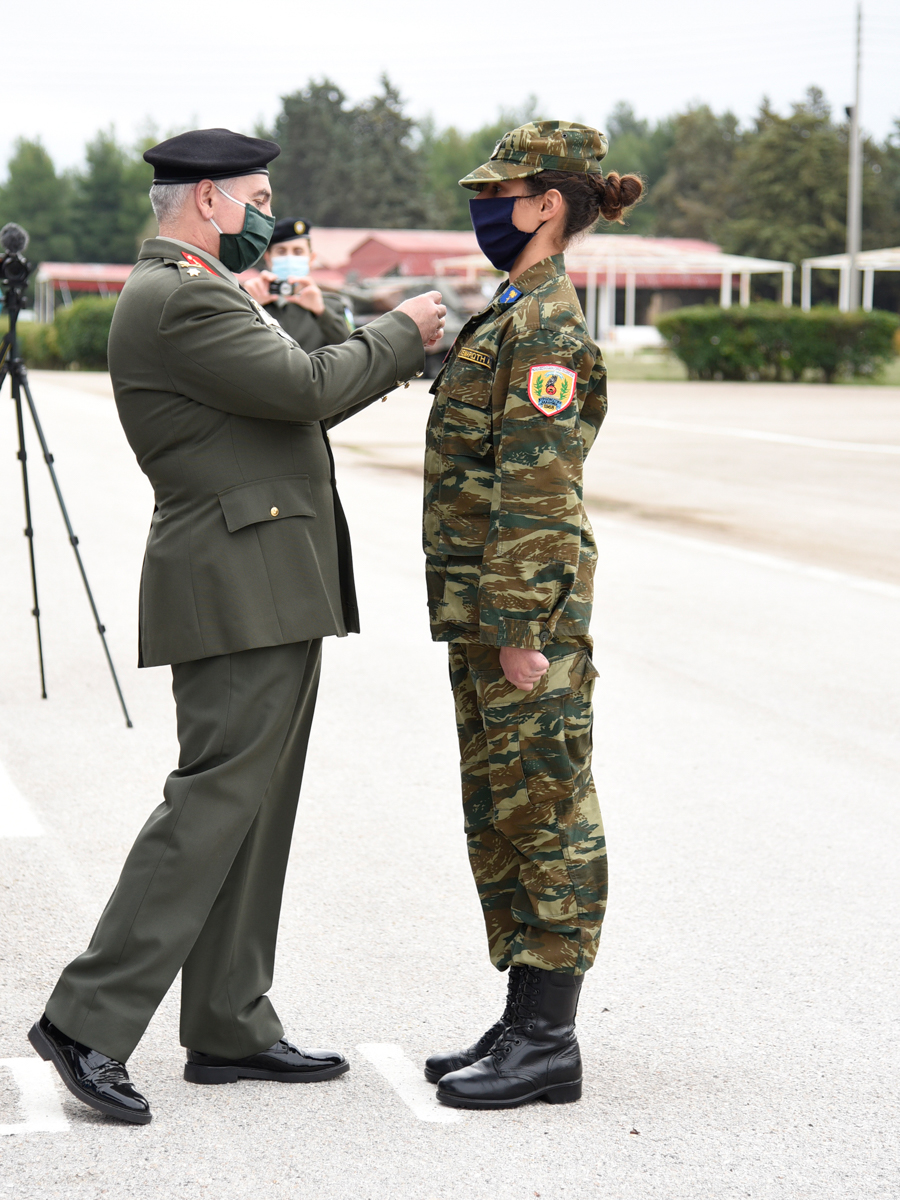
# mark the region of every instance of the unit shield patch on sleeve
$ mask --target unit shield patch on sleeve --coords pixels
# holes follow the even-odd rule
[[[552,364],[541,364],[530,367],[528,382],[528,398],[535,408],[547,417],[556,416],[570,406],[574,398],[577,379],[577,373],[571,369]]]

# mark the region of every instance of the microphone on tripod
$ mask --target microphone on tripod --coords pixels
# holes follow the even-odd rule
[[[0,244],[8,254],[19,255],[27,248],[30,238],[26,230],[14,222],[9,222],[0,229]]]
[[[28,286],[28,278],[36,266],[26,260],[23,252],[29,244],[28,231],[12,221],[0,229],[0,293],[9,327],[0,340],[0,385],[10,376],[12,398],[15,404],[19,444],[18,457],[21,466],[26,524],[24,532],[28,540],[33,601],[32,613],[36,626],[42,698],[47,698],[34,543],[22,399],[23,394],[32,418],[68,535],[68,539],[73,549],[114,685],[128,728],[132,724],[106,639],[106,627],[102,624],[79,550],[79,541],[71,524],[54,467],[54,458],[48,447],[29,386],[25,364],[18,354],[16,327]]]
[[[0,256],[0,285],[11,288],[14,294],[5,298],[8,308],[10,299],[17,313],[20,307],[27,279],[34,268],[26,259],[23,252],[29,243],[29,233],[19,225],[11,222],[0,228],[0,246],[3,252]]]

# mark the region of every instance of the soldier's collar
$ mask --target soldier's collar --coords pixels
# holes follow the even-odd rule
[[[144,241],[138,256],[139,260],[157,258],[173,261],[184,261],[187,255],[198,259],[210,268],[218,275],[230,282],[237,287],[241,286],[239,281],[231,271],[212,255],[188,243],[175,238],[158,236]]]
[[[565,273],[565,263],[563,254],[557,254],[542,260],[529,268],[517,277],[513,285],[507,278],[499,287],[492,303],[498,311],[504,311],[517,302],[521,297],[534,291],[549,280]]]

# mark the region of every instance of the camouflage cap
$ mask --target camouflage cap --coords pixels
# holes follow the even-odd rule
[[[591,127],[572,122],[556,121],[529,122],[504,134],[497,144],[489,161],[475,169],[458,182],[461,186],[476,190],[485,183],[522,178],[547,170],[567,171],[582,173],[601,173],[600,162],[607,153],[608,141],[603,133]]]

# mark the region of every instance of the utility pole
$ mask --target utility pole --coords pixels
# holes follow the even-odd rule
[[[860,95],[862,2],[857,4],[856,34],[855,94],[853,107],[847,110],[850,118],[847,217],[847,237],[846,246],[848,258],[847,309],[852,312],[860,307],[860,275],[857,258],[861,250],[862,218],[862,151],[860,129]]]

